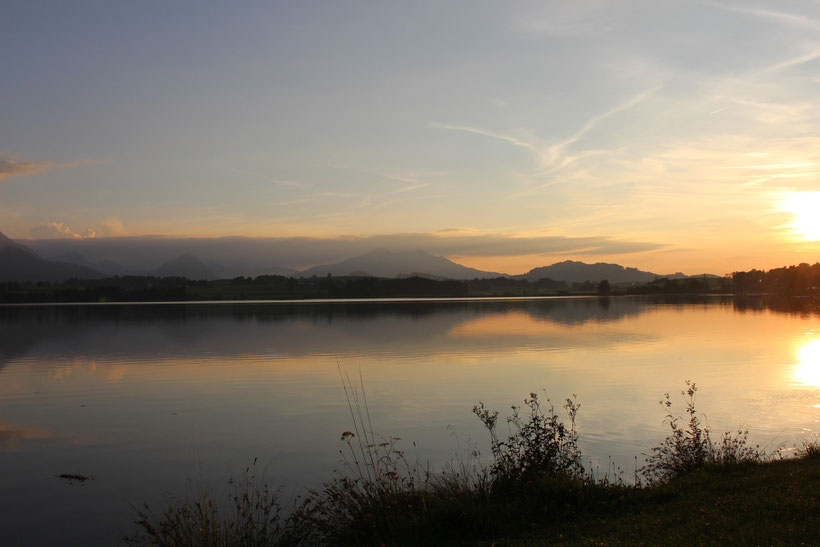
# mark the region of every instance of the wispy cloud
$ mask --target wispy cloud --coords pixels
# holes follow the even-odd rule
[[[427,125],[431,128],[460,131],[484,136],[503,141],[532,152],[539,165],[535,173],[540,177],[547,175],[554,175],[558,171],[588,157],[611,154],[611,150],[581,150],[574,153],[568,153],[567,149],[580,141],[603,121],[638,106],[663,87],[659,85],[648,89],[621,103],[587,120],[576,132],[552,145],[542,146],[515,136],[490,131],[472,126],[447,124],[432,122]],[[553,179],[545,184],[550,185],[556,184],[558,179]],[[542,182],[541,187],[546,186]]]
[[[30,229],[30,233],[33,238],[38,239],[44,239],[67,238],[73,239],[94,238],[96,235],[95,231],[89,228],[83,233],[74,232],[70,227],[60,222],[44,222]]]
[[[431,182],[426,182],[422,179],[440,175],[440,173],[397,173],[374,170],[363,170],[361,171],[388,180],[404,184],[391,192],[394,194],[405,193],[431,186]]]
[[[547,158],[551,163],[555,163],[564,149],[580,140],[600,123],[605,120],[615,115],[633,108],[643,102],[653,94],[659,90],[664,86],[660,85],[651,88],[642,92],[630,99],[622,103],[617,105],[606,111],[589,119],[577,132],[568,138],[549,148]]]
[[[819,47],[798,56],[792,57],[762,68],[756,71],[755,74],[764,76],[779,72],[797,66],[813,61],[820,58],[820,47]]]
[[[719,2],[701,1],[699,4],[725,11],[744,14],[766,20],[777,24],[789,26],[793,29],[807,29],[811,31],[820,31],[820,19],[805,15],[771,9],[766,9],[740,4],[728,4]],[[808,51],[753,71],[751,75],[765,76],[813,61],[820,58],[820,48],[815,38],[813,46]]]
[[[312,186],[308,183],[295,180],[278,178],[266,174],[244,169],[230,167],[228,170],[235,173],[243,175],[250,176],[268,181],[269,182],[280,186],[291,187],[298,187],[302,188]]]
[[[820,20],[802,15],[787,12],[744,5],[727,4],[718,2],[702,1],[699,4],[712,7],[726,11],[741,13],[774,21],[794,26],[803,27],[815,30],[820,30]]]
[[[34,175],[61,168],[70,168],[95,163],[90,160],[77,160],[63,163],[28,161],[19,161],[16,156],[9,154],[0,154],[0,180],[2,180],[17,176]]]
[[[436,122],[429,122],[428,127],[440,129],[459,131],[480,135],[507,142],[515,146],[519,147],[538,153],[539,151],[536,146],[526,141],[514,136],[494,132],[471,126],[445,124]]]

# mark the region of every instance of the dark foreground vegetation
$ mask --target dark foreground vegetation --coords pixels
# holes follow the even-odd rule
[[[381,438],[373,433],[364,392],[347,383],[353,428],[341,434],[343,463],[327,482],[283,508],[276,490],[256,479],[250,467],[241,479],[231,481],[232,493],[224,505],[203,492],[154,514],[147,506],[139,515],[137,535],[128,539],[134,545],[463,545],[636,544],[669,545],[718,544],[793,545],[817,543],[820,521],[820,445],[807,442],[795,458],[781,459],[747,443],[745,431],[716,437],[701,422],[694,405],[696,386],[687,382],[685,418],[673,416],[670,396],[663,402],[671,432],[648,456],[645,464],[628,479],[617,470],[602,475],[585,467],[574,423],[580,405],[568,398],[561,416],[549,401],[532,394],[504,420],[480,404],[473,409],[490,435],[491,460],[484,464],[476,451],[436,471],[408,463],[394,438]]]

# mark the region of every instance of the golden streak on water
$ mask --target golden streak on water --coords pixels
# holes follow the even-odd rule
[[[800,383],[810,386],[820,387],[820,339],[814,338],[809,341],[800,347],[797,352],[798,361],[793,371],[794,378]]]

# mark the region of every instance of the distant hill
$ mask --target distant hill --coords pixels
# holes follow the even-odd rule
[[[102,260],[95,263],[88,260],[82,254],[75,252],[70,252],[55,258],[56,261],[80,265],[100,272],[109,276],[122,276],[135,273],[126,270],[123,266],[116,262],[111,260]]]
[[[105,275],[93,269],[81,265],[64,262],[44,260],[30,249],[7,238],[4,234],[0,233],[0,282],[11,281],[30,281],[35,282],[46,281],[50,282],[63,281],[73,278],[84,279],[97,279],[105,277]]]
[[[412,272],[409,274],[400,274],[395,277],[401,279],[405,279],[415,277],[423,278],[438,281],[445,281],[451,279],[446,277],[420,272]]]
[[[255,277],[259,275],[265,275],[298,276],[299,272],[297,269],[274,266],[251,266],[240,264],[227,266],[223,264],[219,264],[208,262],[208,266],[219,279],[228,279],[240,276],[246,276]]]
[[[80,265],[93,265],[95,269],[111,274],[118,273],[107,260],[121,266],[124,271],[118,275],[150,275],[164,263],[187,253],[192,254],[219,278],[228,279],[240,276],[279,275],[289,276],[300,273],[292,264],[319,263],[332,262],[358,253],[341,254],[337,251],[327,255],[333,258],[315,258],[306,261],[298,245],[293,242],[281,245],[277,238],[255,238],[235,237],[213,238],[179,238],[155,236],[119,237],[36,239],[25,240],[24,244],[46,259],[62,261],[66,255],[73,255],[71,262],[79,261]]]
[[[392,278],[409,276],[412,271],[414,275],[436,279],[444,278],[451,279],[493,278],[506,275],[494,272],[489,272],[463,266],[451,261],[444,257],[432,255],[422,251],[394,252],[383,249],[379,249],[332,264],[316,266],[303,271],[300,275],[306,277],[315,276],[325,276],[329,273],[334,276],[345,276],[355,272],[366,272],[372,276]]]
[[[575,282],[582,282],[586,281],[597,282],[607,280],[611,283],[646,283],[663,276],[653,273],[619,265],[599,262],[594,264],[568,260],[547,266],[534,268],[525,274],[513,277],[517,279],[526,279],[533,282],[543,278],[548,278],[556,281]]]
[[[189,279],[196,280],[204,279],[208,280],[217,279],[217,277],[211,268],[206,265],[192,254],[186,253],[164,263],[149,275],[160,277],[185,277]]]
[[[0,250],[4,250],[8,248],[12,248],[21,249],[26,251],[32,254],[36,254],[32,250],[25,246],[12,240],[0,232]]]

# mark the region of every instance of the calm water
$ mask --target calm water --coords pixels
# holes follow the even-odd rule
[[[671,301],[631,298],[560,298],[531,300],[310,303],[271,303],[0,307],[0,544],[115,544],[132,529],[133,507],[148,502],[157,507],[201,482],[218,490],[231,473],[238,474],[257,457],[273,482],[297,488],[314,486],[328,475],[338,461],[339,434],[350,426],[338,368],[364,379],[376,431],[401,437],[410,457],[436,464],[450,460],[471,438],[486,449],[488,438],[470,409],[479,400],[502,411],[531,391],[545,388],[555,402],[577,393],[581,408],[579,423],[584,454],[605,469],[610,458],[631,473],[635,459],[665,436],[659,402],[665,392],[679,392],[687,378],[699,384],[698,406],[714,430],[750,428],[752,440],[771,447],[816,437],[820,418],[820,315],[739,306],[724,298]],[[84,473],[95,478],[79,486],[56,477],[59,473]]]

